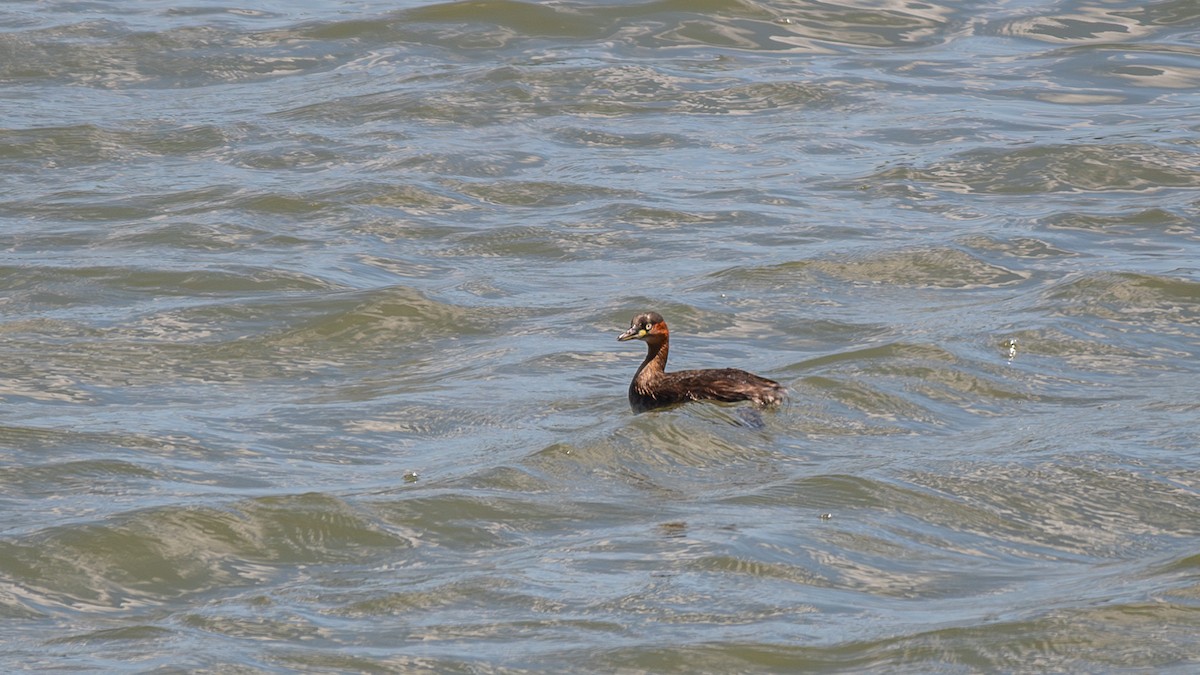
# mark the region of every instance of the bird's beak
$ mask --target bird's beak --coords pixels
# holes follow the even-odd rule
[[[617,339],[619,341],[627,341],[633,339],[643,338],[647,334],[645,330],[634,327],[630,327],[629,329],[620,335]]]

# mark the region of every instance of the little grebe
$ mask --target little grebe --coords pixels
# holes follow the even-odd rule
[[[748,400],[760,405],[779,404],[785,397],[786,389],[776,382],[739,369],[728,368],[720,369],[687,370],[669,373],[665,372],[669,348],[669,334],[668,327],[662,316],[655,312],[647,312],[633,318],[629,329],[618,337],[618,341],[641,339],[647,343],[648,353],[631,382],[628,392],[629,403],[636,413],[693,400],[714,400],[726,402]]]

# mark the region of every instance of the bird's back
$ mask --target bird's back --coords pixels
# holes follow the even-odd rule
[[[786,395],[786,389],[776,381],[761,377],[740,369],[730,368],[717,369],[688,370],[666,373],[660,383],[659,389],[673,394],[681,400],[714,400],[728,402],[747,400],[763,405],[772,405],[782,402]]]

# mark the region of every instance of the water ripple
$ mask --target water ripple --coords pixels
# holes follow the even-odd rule
[[[513,1],[300,3],[266,0],[247,10],[199,0],[183,8],[162,3],[10,3],[0,6],[0,364],[0,666],[50,670],[502,672],[1015,671],[1195,670],[1198,621],[1196,359],[1200,352],[1196,123],[1200,14],[1191,0],[982,3],[836,0],[668,0],[544,3]],[[672,325],[671,369],[736,366],[779,380],[792,392],[786,406],[691,405],[633,416],[624,395],[645,348],[614,340],[636,311],[660,310]]]

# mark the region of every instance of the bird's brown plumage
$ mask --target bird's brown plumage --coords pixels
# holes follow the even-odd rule
[[[727,402],[748,400],[760,405],[779,404],[786,397],[786,389],[776,382],[739,369],[732,368],[689,370],[667,373],[665,369],[669,350],[669,330],[663,317],[656,312],[647,312],[634,317],[628,330],[618,337],[619,342],[638,338],[645,341],[649,352],[631,382],[628,392],[629,402],[636,413],[694,400],[713,400]]]

